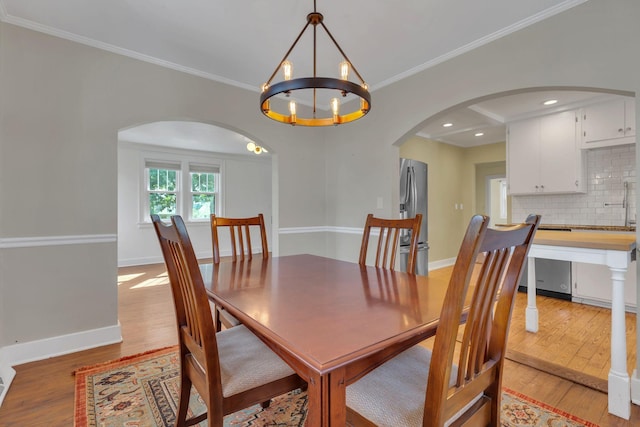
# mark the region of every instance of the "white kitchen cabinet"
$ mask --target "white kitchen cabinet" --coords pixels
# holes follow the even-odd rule
[[[573,284],[572,295],[572,301],[577,302],[611,308],[611,271],[608,266],[574,262],[572,265],[572,280]],[[637,291],[636,284],[636,263],[631,262],[625,276],[625,304],[627,311],[635,311],[636,305],[636,295]]]
[[[611,101],[596,104],[584,107],[581,112],[581,124],[582,128],[581,137],[581,147],[585,149],[635,143],[636,128],[635,119],[635,98],[629,98],[625,97]]]
[[[573,110],[555,114],[513,122],[508,125],[507,146],[507,167],[509,192],[511,195],[576,193],[585,192],[584,166],[584,153],[579,149],[577,136],[578,128],[577,110]]]

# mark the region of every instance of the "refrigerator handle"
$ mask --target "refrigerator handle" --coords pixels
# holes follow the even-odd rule
[[[411,193],[410,193],[412,185],[411,182],[411,174],[410,167],[406,167],[406,177],[405,184],[404,199],[400,201],[400,215],[402,219],[407,218],[407,211],[409,207],[407,205],[411,197]]]
[[[417,207],[416,197],[417,193],[415,178],[415,171],[413,166],[407,168],[407,174],[405,194],[405,199],[401,205],[401,218],[405,219],[409,217],[410,212],[415,215]],[[409,244],[411,231],[403,228],[400,232],[400,240],[401,244]]]
[[[414,216],[417,212],[417,184],[415,178],[415,170],[413,166],[411,168],[411,201],[411,210],[414,214]]]

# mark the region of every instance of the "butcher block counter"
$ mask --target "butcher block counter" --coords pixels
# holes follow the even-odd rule
[[[581,248],[610,250],[621,251],[630,251],[636,247],[636,237],[634,233],[627,233],[587,232],[573,231],[569,232],[563,231],[538,230],[534,238],[534,244],[544,245],[574,247]]]
[[[535,258],[542,258],[601,265],[606,265],[611,273],[611,367],[608,377],[608,412],[625,419],[629,419],[631,401],[640,405],[640,377],[637,369],[633,374],[633,378],[630,378],[627,367],[627,353],[624,292],[625,286],[625,276],[631,262],[635,261],[636,233],[622,233],[571,231],[538,230],[529,252],[527,286],[526,331],[538,332],[538,311],[536,305],[536,295]],[[637,283],[630,283],[626,286],[637,286]],[[636,366],[640,367],[639,360]]]

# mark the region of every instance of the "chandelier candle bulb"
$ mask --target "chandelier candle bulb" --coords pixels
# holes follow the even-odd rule
[[[292,100],[292,101],[289,102],[290,122],[291,124],[295,124],[296,122],[296,102]]]
[[[330,102],[333,115],[333,119],[334,125],[336,125],[340,123],[339,113],[340,105],[340,100],[337,98],[332,98]]]
[[[282,68],[285,82],[286,81],[291,80],[293,73],[293,66],[291,62],[287,60],[282,63]]]
[[[340,104],[340,100],[337,98],[332,98],[331,101],[331,108],[334,116],[336,116],[339,114]]]
[[[346,61],[344,61],[340,63],[340,72],[342,80],[348,80],[350,67],[349,63]]]

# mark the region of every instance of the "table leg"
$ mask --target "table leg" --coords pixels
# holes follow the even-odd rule
[[[337,369],[326,375],[319,377],[313,377],[309,379],[307,392],[308,398],[307,417],[305,423],[305,427],[319,427],[342,426],[346,425],[346,390],[345,373],[344,369]]]
[[[536,304],[536,287],[535,264],[535,258],[529,256],[528,261],[527,293],[527,306],[525,314],[525,318],[526,330],[534,333],[538,331],[538,310]]]
[[[319,376],[317,377],[314,376],[308,379],[307,396],[308,394],[307,414],[305,424],[306,427],[318,427],[322,426],[323,416],[323,392],[326,392],[322,386],[325,378]]]
[[[342,426],[346,425],[346,387],[345,372],[344,368],[334,370],[329,376],[329,409],[328,407],[329,414],[330,426]]]
[[[608,409],[610,413],[628,420],[630,416],[630,379],[628,373],[626,355],[627,357],[625,311],[624,292],[624,284],[626,269],[616,268],[610,267],[612,275],[611,350],[611,367],[608,378]]]

